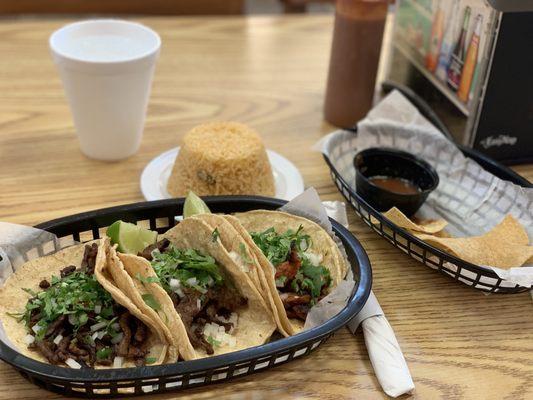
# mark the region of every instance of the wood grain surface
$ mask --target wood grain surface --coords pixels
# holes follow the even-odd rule
[[[267,146],[293,161],[303,174],[306,186],[315,186],[324,200],[343,200],[332,183],[322,156],[309,150],[311,145],[333,128],[322,121],[322,106],[333,20],[328,16],[286,16],[282,17],[154,18],[140,19],[162,35],[163,47],[156,73],[143,142],[138,154],[122,162],[108,163],[89,160],[80,153],[67,104],[57,75],[48,53],[47,36],[67,20],[0,22],[0,220],[24,224],[33,224],[83,211],[142,200],[139,185],[140,173],[149,160],[164,151],[179,144],[181,136],[194,125],[211,120],[236,120],[250,124],[261,133]],[[413,399],[533,399],[533,315],[530,294],[488,296],[453,281],[414,261],[371,232],[369,228],[351,216],[351,229],[367,251],[373,266],[375,292],[396,334],[411,370],[416,387]],[[267,399],[274,398],[345,399],[371,399],[386,398],[377,382],[360,333],[354,337],[346,330],[342,330],[312,355],[271,370],[226,383],[179,393],[150,396],[154,399],[193,398]],[[0,399],[48,399],[60,397],[33,386],[6,364],[0,362]],[[516,171],[533,180],[532,165],[517,167]]]

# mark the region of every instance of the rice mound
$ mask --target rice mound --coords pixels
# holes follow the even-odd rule
[[[273,175],[265,148],[258,134],[246,125],[235,122],[214,122],[203,124],[195,127],[184,136],[181,148],[175,161],[167,187],[169,193],[175,197],[184,197],[191,190],[200,195],[210,195],[239,194],[273,196],[275,192]]]

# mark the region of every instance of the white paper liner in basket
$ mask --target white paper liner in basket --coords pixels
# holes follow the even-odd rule
[[[533,236],[533,188],[524,188],[499,178],[486,171],[474,161],[464,156],[459,149],[423,117],[416,108],[399,91],[393,91],[378,104],[358,126],[357,135],[352,132],[339,130],[327,135],[313,147],[327,156],[335,168],[351,188],[355,191],[355,171],[352,160],[357,152],[370,147],[380,146],[396,148],[410,152],[424,159],[437,170],[440,180],[439,186],[429,197],[417,214],[420,218],[445,218],[449,223],[446,230],[455,237],[481,235],[494,227],[508,214],[512,215],[525,227],[531,243]],[[481,266],[493,270],[502,280],[500,287],[513,287],[517,285],[528,287],[533,286],[533,265],[529,264],[522,267],[505,270],[489,266]],[[496,279],[481,275],[480,283],[490,285],[496,284]],[[452,263],[444,263],[445,267],[452,271],[451,275],[458,270]],[[474,278],[476,274],[463,269],[460,274]]]

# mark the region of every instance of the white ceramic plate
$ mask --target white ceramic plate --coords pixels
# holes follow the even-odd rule
[[[149,201],[154,200],[167,199],[172,197],[167,190],[167,184],[176,156],[179,151],[179,146],[161,154],[149,162],[142,172],[140,182],[142,192],[145,199]],[[297,168],[288,160],[279,154],[271,150],[267,150],[268,157],[271,164],[275,182],[275,197],[281,199],[290,200],[304,191],[304,183],[301,175]]]

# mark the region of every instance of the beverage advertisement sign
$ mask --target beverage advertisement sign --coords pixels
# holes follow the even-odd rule
[[[464,114],[468,114],[479,83],[479,72],[483,57],[488,48],[487,43],[490,39],[492,31],[493,10],[484,0],[402,0],[398,6],[394,38],[394,44],[436,87],[455,103]]]

